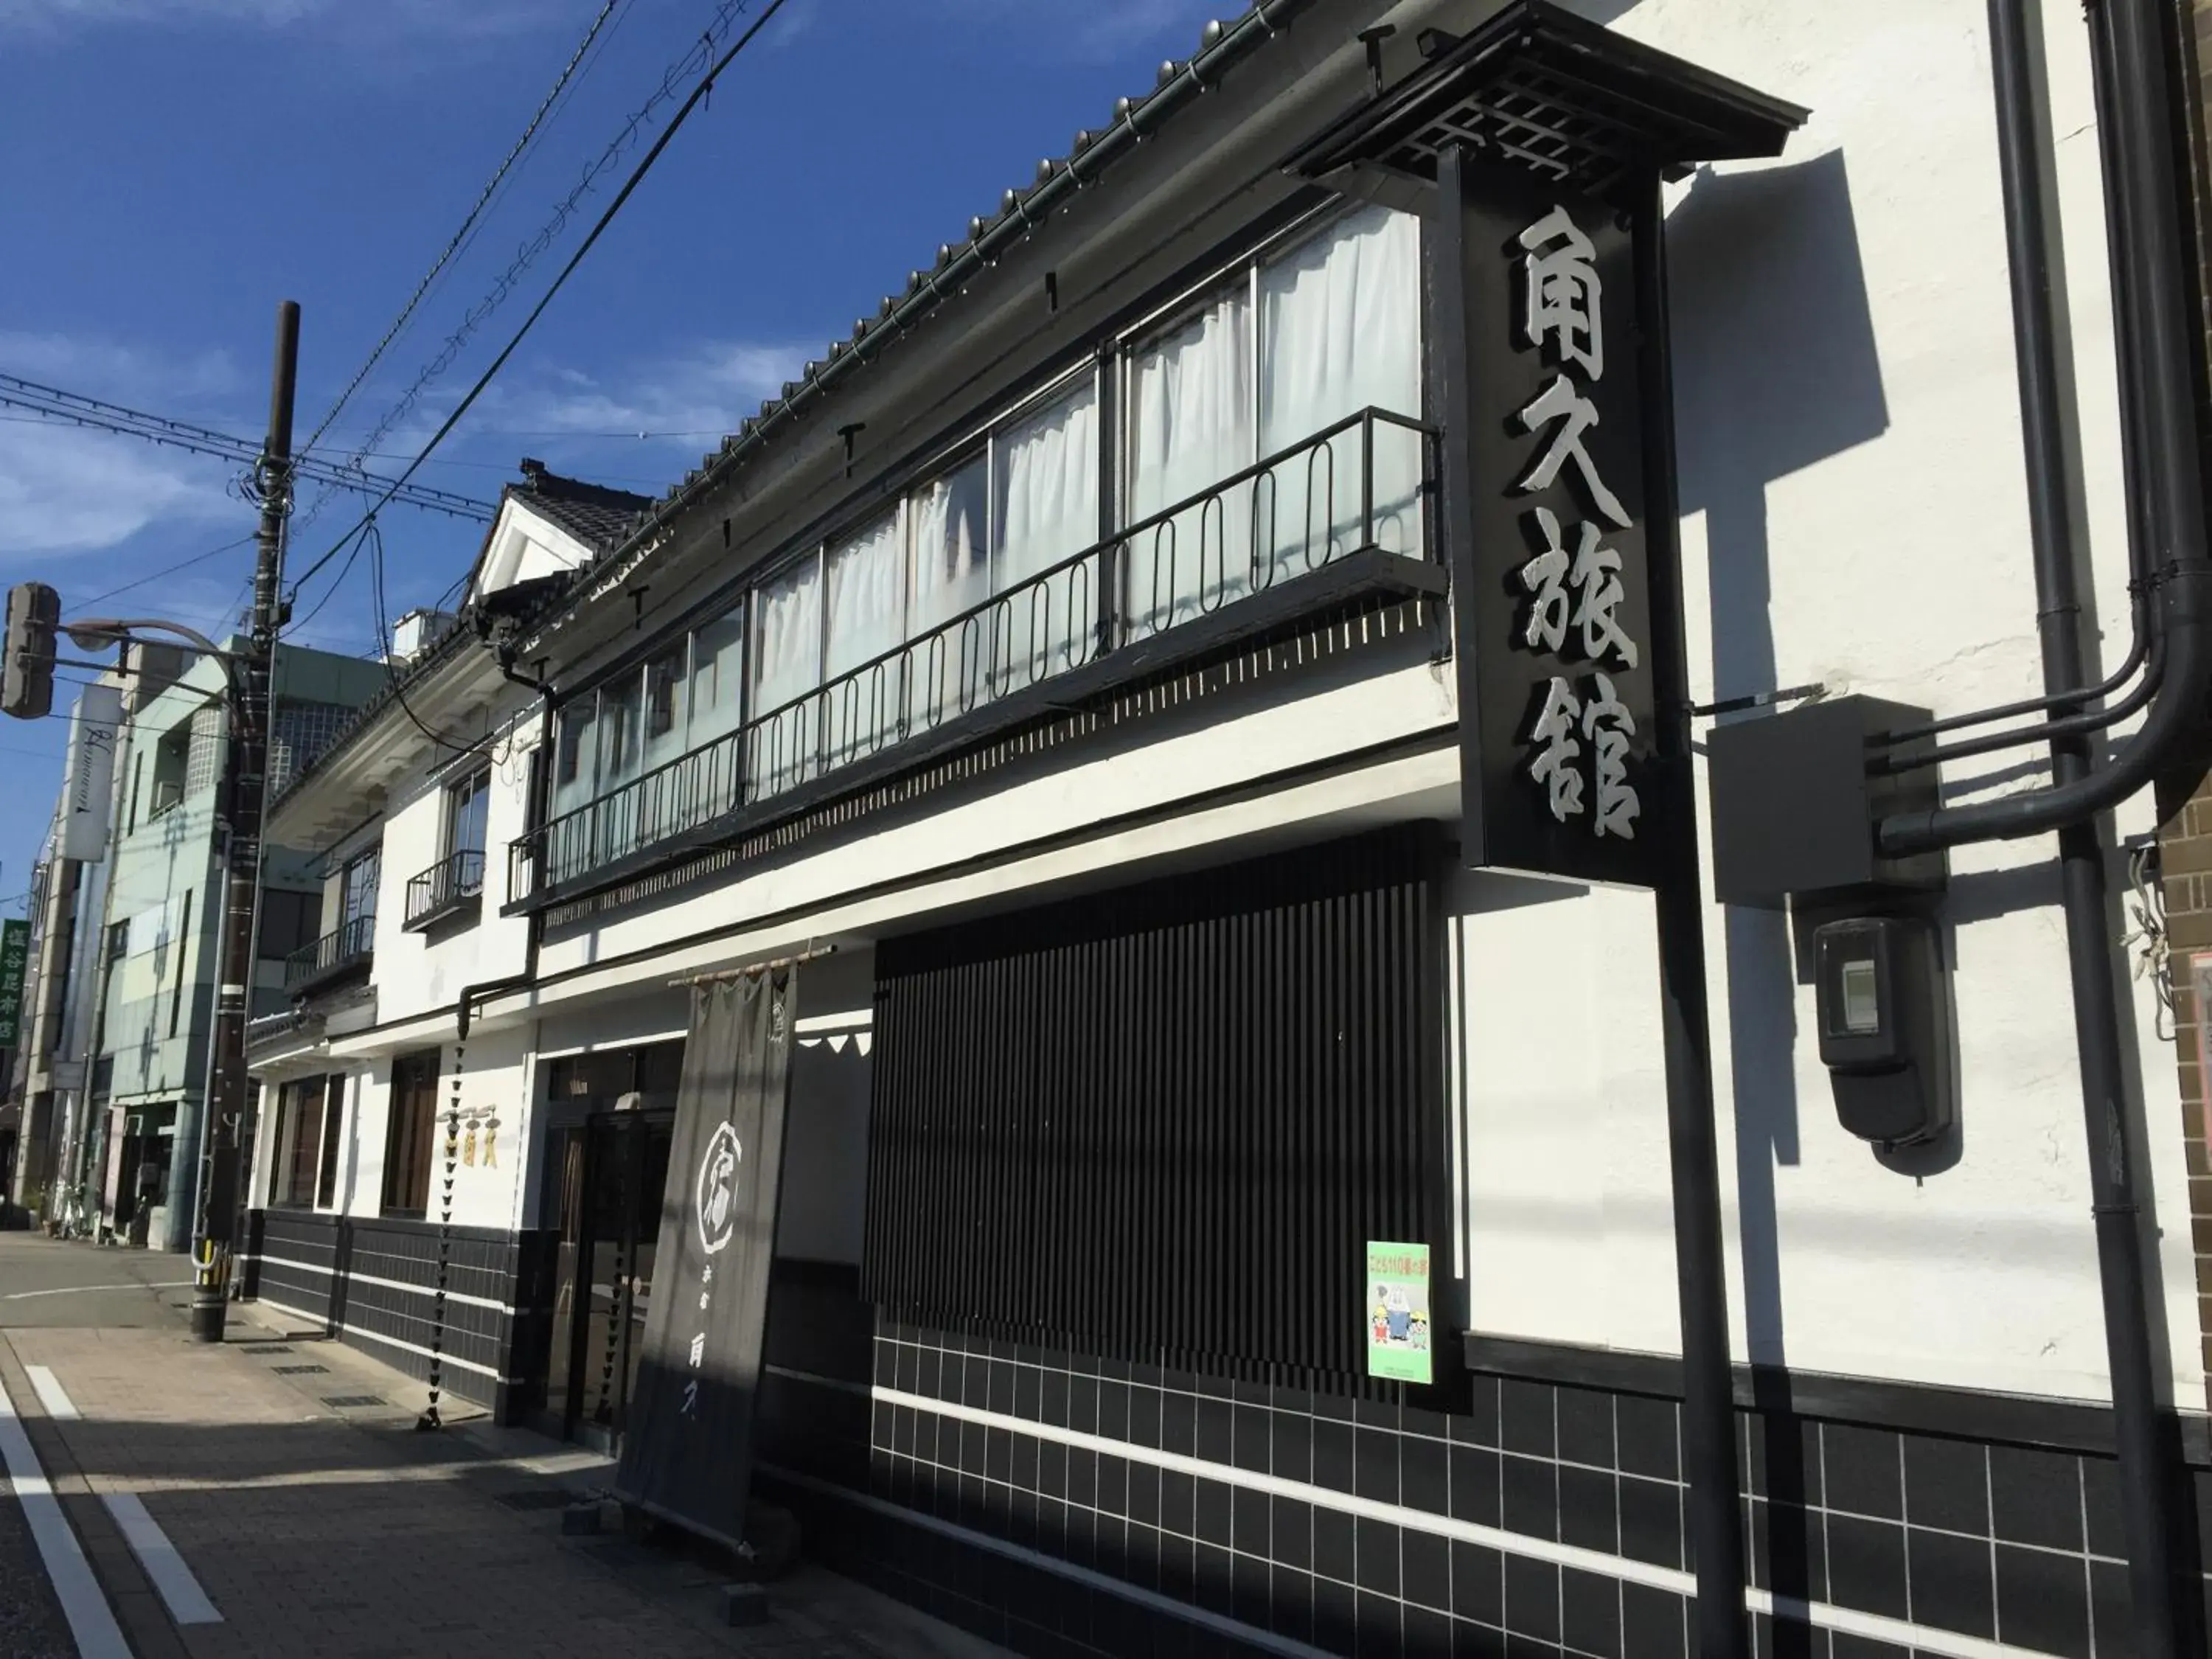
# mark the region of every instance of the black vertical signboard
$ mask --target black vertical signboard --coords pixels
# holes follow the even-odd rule
[[[1434,286],[1439,349],[1462,359],[1442,367],[1466,407],[1448,411],[1447,428],[1464,447],[1449,470],[1462,495],[1454,528],[1467,862],[1595,881],[1655,885],[1656,718],[1646,556],[1639,324],[1631,220],[1608,204],[1545,184],[1528,172],[1451,156],[1439,172],[1437,258],[1450,263]]]
[[[616,1486],[622,1500],[733,1548],[743,1542],[755,1407],[763,1356],[768,1297],[776,1224],[795,993],[795,969],[740,975],[695,987],[640,1370],[629,1410]]]

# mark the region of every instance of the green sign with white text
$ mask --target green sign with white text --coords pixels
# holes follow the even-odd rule
[[[27,965],[30,931],[28,921],[15,919],[0,921],[0,1048],[13,1048],[19,1043],[21,1025],[20,1011]]]
[[[1368,1329],[1368,1374],[1376,1377],[1425,1384],[1433,1382],[1429,1249],[1425,1244],[1369,1241],[1366,1245],[1365,1277]]]

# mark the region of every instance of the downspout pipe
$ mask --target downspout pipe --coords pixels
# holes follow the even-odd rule
[[[2208,690],[2212,690],[2212,563],[2207,561],[2203,484],[2196,439],[2196,402],[2190,368],[2202,349],[2187,270],[2175,154],[2172,50],[2154,0],[2087,0],[2091,46],[2100,95],[2101,161],[2116,279],[2115,319],[2122,370],[2125,440],[2154,582],[2152,619],[2164,642],[2164,684],[2140,726],[2104,766],[2067,766],[2049,786],[1983,802],[1890,816],[1875,826],[1882,854],[1899,857],[1975,842],[2047,834],[2094,817],[2148,785],[2203,728]],[[2034,145],[2032,118],[2016,137],[2000,131],[2006,167],[2008,241],[2017,294],[2024,279],[2048,317],[2050,252],[2038,248],[2023,279],[2023,248],[2014,222],[2014,169]],[[1998,67],[2001,125],[2005,119],[2007,68]],[[2025,26],[2015,18],[2008,27],[2027,51]],[[2032,511],[2049,511],[2052,503],[2032,494]],[[2067,588],[2073,586],[2071,559],[2063,562]],[[2054,769],[2066,745],[2054,744]],[[2023,367],[2024,408],[2030,392]]]
[[[525,967],[521,974],[465,986],[455,1002],[456,1040],[466,1042],[477,1008],[495,995],[532,988],[536,983],[542,934],[543,912],[532,910],[526,918]],[[511,672],[503,657],[501,672],[508,678],[533,690],[540,698],[538,763],[533,770],[526,816],[526,823],[533,829],[541,823],[549,785],[549,769],[552,763],[553,699],[550,681],[530,681]]]
[[[2157,400],[2188,391],[2174,363],[2148,364],[2122,339],[2124,441],[2133,454],[2147,436],[2153,442],[2152,501],[2141,501],[2145,469],[2130,467],[2131,531],[2154,525],[2166,533],[2151,549],[2168,578],[2160,595],[2171,680],[2122,762],[2099,771],[2089,732],[2061,723],[2050,740],[2053,786],[2022,800],[1921,815],[1955,840],[2056,829],[2130,1577],[2135,1652],[2146,1659],[2176,1659],[2185,1650],[2178,1632],[2179,1540],[2189,1534],[2179,1511],[2178,1425],[2158,1400],[2163,1347],[2154,1336],[2138,1179],[2129,1149],[2123,1049],[2112,950],[2102,808],[2136,789],[2160,766],[2175,736],[2198,723],[2206,675],[2201,499],[2195,465],[2179,467]],[[2029,0],[1987,0],[2042,673],[2047,693],[2089,684],[2093,667],[2083,638],[2075,512],[2054,295],[2059,252],[2051,221],[2037,9]],[[2112,0],[2092,22],[2100,95],[2118,82],[2138,89],[2124,111],[2105,98],[2105,151],[2118,282],[2142,282],[2144,265],[2180,258],[2178,241],[2145,255],[2130,246],[2135,237],[2173,228],[2175,198],[2160,212],[2139,193],[2160,175],[2143,163],[2159,127],[2132,118],[2166,83],[2162,67],[2144,67],[2150,0]],[[2154,340],[2164,297],[2151,292],[2141,310],[2116,293],[2116,319],[2124,337],[2148,321]],[[1998,827],[1975,834],[1970,811],[1980,811]],[[2163,287],[2179,293],[2179,263],[2165,270]]]

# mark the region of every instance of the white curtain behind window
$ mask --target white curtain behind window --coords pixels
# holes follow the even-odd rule
[[[1193,319],[1135,350],[1130,379],[1128,520],[1141,520],[1216,483],[1255,460],[1249,302],[1242,282]],[[1124,545],[1124,616],[1131,638],[1154,633],[1249,590],[1251,490],[1247,483],[1132,538]]]
[[[988,697],[991,620],[988,613],[952,624],[952,620],[983,604],[990,593],[987,513],[988,498],[988,459],[980,456],[912,493],[908,508],[912,527],[912,604],[908,637],[916,642],[910,660],[911,716],[915,728],[921,731],[965,711]]]
[[[821,568],[818,556],[810,556],[789,571],[757,590],[754,596],[753,703],[755,723],[748,745],[749,796],[775,793],[811,775],[819,741],[818,707],[811,700],[786,709],[783,706],[820,684],[821,677]]]
[[[994,691],[1001,694],[1086,660],[1097,617],[1097,560],[1089,558],[1024,589],[1040,573],[1097,543],[1100,464],[1096,378],[1087,374],[1078,386],[994,435],[994,544],[992,563],[992,589],[1001,595],[1022,587],[994,610]]]
[[[1265,265],[1260,274],[1260,453],[1273,455],[1369,406],[1386,409],[1418,419],[1420,414],[1419,226],[1414,216],[1370,204]],[[1261,543],[1273,555],[1276,579],[1315,568],[1362,544],[1362,442],[1357,427],[1273,469],[1255,495]],[[1377,422],[1375,436],[1374,544],[1392,551],[1417,556],[1423,549],[1418,494],[1422,453],[1417,434]]]
[[[878,661],[904,642],[904,570],[898,514],[893,511],[828,552],[826,572],[829,614],[824,681],[830,685],[825,712],[830,765],[871,752],[897,729],[902,708],[902,663],[896,658]],[[848,680],[838,678],[864,669]]]
[[[735,731],[743,713],[744,611],[742,603],[727,615],[700,626],[692,635],[690,703],[687,746],[695,749]]]
[[[595,858],[601,862],[623,856],[641,845],[645,833],[641,791],[623,787],[638,779],[642,768],[641,671],[634,670],[602,687],[599,702],[599,736],[600,756],[599,799],[594,810]]]
[[[694,753],[713,749],[695,763],[695,777],[690,787],[691,802],[702,820],[733,810],[739,803],[735,744],[723,741],[738,730],[743,714],[744,611],[742,601],[730,613],[701,626],[692,635],[690,692],[686,744]]]

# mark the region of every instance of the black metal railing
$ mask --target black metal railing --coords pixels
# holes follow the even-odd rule
[[[356,917],[285,957],[285,989],[289,994],[301,994],[349,970],[367,963],[372,956],[374,928],[374,915]]]
[[[520,902],[919,737],[963,715],[1360,552],[1374,550],[1427,559],[1426,504],[1435,473],[1432,431],[1419,422],[1370,407],[1128,526],[1115,537],[1062,561],[670,762],[556,817],[509,845],[509,896]]]
[[[482,850],[458,849],[423,872],[408,879],[403,927],[412,930],[422,928],[480,906],[486,858]]]

